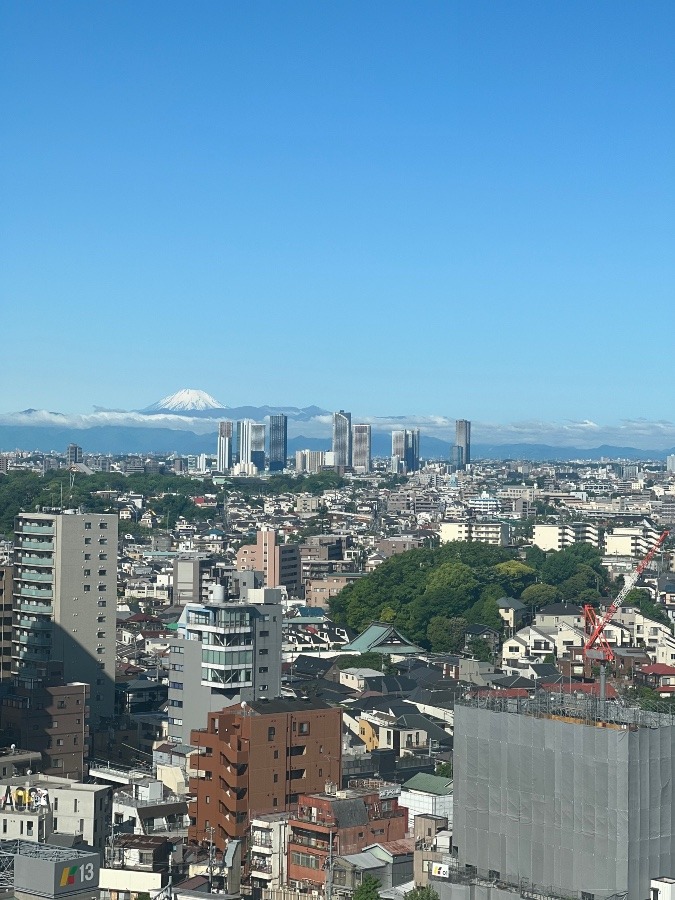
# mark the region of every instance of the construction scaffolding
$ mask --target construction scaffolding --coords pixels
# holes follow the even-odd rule
[[[494,696],[458,701],[455,708],[454,783],[455,807],[453,842],[459,865],[485,869],[495,879],[517,884],[527,880],[533,895],[569,897],[593,896],[597,900],[624,895],[637,898],[649,896],[650,878],[675,870],[675,718],[668,712],[652,712],[584,695],[543,693],[531,698],[505,699]]]

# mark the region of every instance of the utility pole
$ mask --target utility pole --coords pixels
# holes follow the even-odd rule
[[[206,830],[209,836],[208,863],[208,875],[209,893],[212,893],[213,881],[213,874],[214,852],[213,836],[215,830],[214,826],[208,826]]]
[[[326,874],[325,895],[325,900],[332,900],[333,878],[333,868],[334,864],[333,855],[333,833],[331,829],[329,832],[329,851]]]

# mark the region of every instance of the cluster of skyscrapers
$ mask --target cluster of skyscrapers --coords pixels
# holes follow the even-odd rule
[[[236,422],[224,421],[219,424],[217,455],[217,470],[222,473],[232,471],[236,474],[255,474],[267,468],[271,472],[283,470],[286,466],[288,450],[287,415],[270,415],[269,425],[246,419]],[[371,471],[372,455],[372,433],[370,424],[352,424],[352,413],[341,410],[333,413],[331,451],[303,450],[296,452],[296,467],[298,471],[315,472],[326,466],[339,471],[352,470],[359,474],[366,474]],[[396,474],[406,474],[420,470],[420,429],[403,429],[392,431],[391,471]],[[471,462],[470,443],[471,422],[457,419],[455,442],[451,450],[451,462],[458,469],[463,469]]]
[[[217,453],[217,470],[222,473],[234,470],[239,474],[255,474],[265,469],[266,461],[266,445],[267,427],[266,423],[259,423],[249,419],[244,419],[235,423],[231,421],[219,422]],[[267,458],[269,471],[280,471],[285,468],[287,457],[287,416],[283,414],[269,416],[269,440]]]

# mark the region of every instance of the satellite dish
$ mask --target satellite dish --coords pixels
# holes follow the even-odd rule
[[[16,744],[11,744],[10,748],[12,752],[15,752],[16,750]]]
[[[240,706],[243,709],[245,709],[247,704],[246,705],[246,701],[241,701]]]

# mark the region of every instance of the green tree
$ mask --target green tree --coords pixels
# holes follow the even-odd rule
[[[475,638],[468,644],[468,649],[472,656],[483,662],[492,662],[494,654],[491,646],[489,642],[482,638]]]
[[[535,609],[539,609],[547,605],[560,601],[562,597],[559,589],[549,584],[535,584],[526,588],[523,592],[520,598],[526,605]]]
[[[520,596],[525,589],[535,581],[536,577],[536,571],[535,569],[516,560],[509,560],[498,564],[493,568],[497,574],[504,589],[508,595],[513,597]]]
[[[386,668],[388,663],[389,658],[385,655],[371,651],[356,655],[344,655],[337,658],[336,663],[339,669],[354,668],[369,668],[379,672]]]
[[[417,887],[405,894],[405,900],[439,900],[439,894],[430,886],[426,886],[424,887]]]
[[[451,778],[453,777],[453,768],[452,761],[448,761],[446,762],[438,763],[436,767],[435,774],[440,777]]]
[[[363,879],[361,885],[354,891],[353,900],[380,900],[379,890],[380,884],[379,880],[367,874]]]
[[[464,634],[468,623],[466,619],[462,617],[435,616],[430,621],[427,627],[427,638],[432,650],[436,652],[449,652],[453,653],[461,650],[464,644]]]

